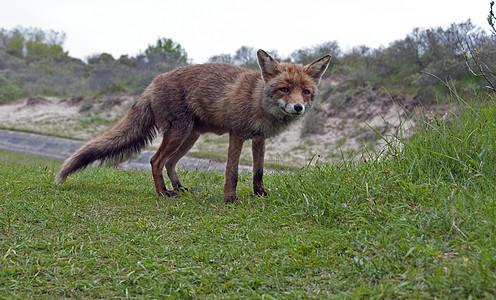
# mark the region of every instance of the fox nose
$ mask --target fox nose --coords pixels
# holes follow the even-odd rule
[[[294,106],[294,110],[297,112],[301,112],[303,110],[303,106],[300,104],[295,104]]]

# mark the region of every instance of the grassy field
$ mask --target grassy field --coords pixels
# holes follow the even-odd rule
[[[193,190],[173,199],[156,197],[149,171],[121,171],[110,168],[89,168],[72,176],[62,185],[52,184],[58,163],[0,152],[0,298],[72,297],[77,298],[236,298],[240,297],[267,298],[478,298],[496,297],[496,170],[496,107],[492,101],[476,104],[461,103],[456,113],[423,121],[414,137],[405,141],[398,134],[383,151],[358,160],[335,164],[321,164],[291,172],[272,172],[265,175],[265,182],[270,194],[264,198],[252,196],[250,174],[241,174],[237,194],[244,199],[242,205],[227,205],[222,202],[223,173],[181,171],[182,182]]]

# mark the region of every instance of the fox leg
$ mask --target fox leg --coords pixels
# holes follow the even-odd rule
[[[185,139],[186,133],[173,128],[171,128],[164,133],[162,142],[159,148],[155,154],[150,161],[152,170],[152,174],[157,194],[164,196],[168,196],[170,197],[178,195],[176,194],[178,193],[172,190],[167,190],[164,182],[163,171],[164,166],[166,162],[180,147]]]
[[[192,131],[177,150],[168,158],[165,164],[168,176],[172,184],[172,187],[176,190],[189,190],[182,186],[179,179],[178,174],[176,170],[176,165],[180,158],[184,156],[192,147],[199,137],[199,133]]]
[[[236,194],[236,189],[238,178],[238,169],[239,159],[244,140],[240,134],[233,131],[229,135],[229,141],[228,156],[226,168],[224,189],[225,193],[224,201],[227,203],[234,203],[238,201]]]
[[[253,167],[253,190],[255,195],[262,196],[266,196],[267,194],[264,188],[263,179],[264,154],[265,152],[265,139],[262,137],[254,137],[252,140]]]

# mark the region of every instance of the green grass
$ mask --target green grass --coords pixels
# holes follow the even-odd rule
[[[338,164],[320,164],[293,172],[266,173],[265,182],[270,195],[262,199],[251,194],[251,177],[247,174],[240,174],[238,195],[244,199],[241,205],[227,205],[222,202],[223,175],[215,172],[179,172],[183,183],[193,190],[173,199],[156,197],[149,171],[125,172],[110,168],[89,168],[72,176],[63,185],[53,185],[53,179],[58,163],[35,161],[31,164],[12,162],[8,154],[0,151],[0,298],[72,297],[77,298],[198,298],[203,297],[236,298],[241,297],[262,298],[488,298],[496,296],[496,212],[495,208],[496,106],[493,101],[482,104],[461,104],[461,109],[444,119],[425,120],[413,138],[392,142],[378,157],[375,153],[359,161],[348,161]]]
[[[52,166],[59,163],[59,160],[40,157],[23,154],[18,153],[14,152],[0,150],[0,161],[5,161],[12,162],[17,164],[26,165],[40,164],[50,166]]]

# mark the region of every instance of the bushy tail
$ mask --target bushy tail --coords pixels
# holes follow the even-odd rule
[[[130,109],[124,118],[112,127],[100,135],[88,141],[80,147],[68,158],[63,162],[55,178],[55,183],[61,183],[72,173],[85,167],[97,160],[105,161],[110,160],[121,160],[139,151],[152,141],[156,134],[157,130],[149,102],[149,99],[140,98]]]

